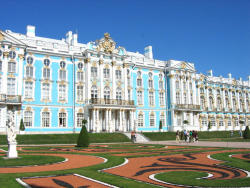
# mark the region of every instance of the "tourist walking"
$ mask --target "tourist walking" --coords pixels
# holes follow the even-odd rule
[[[178,130],[177,129],[176,136],[176,142],[179,143],[180,143],[180,134]]]

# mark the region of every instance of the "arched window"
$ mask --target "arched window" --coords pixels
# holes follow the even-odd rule
[[[209,92],[209,94],[212,95],[212,89],[210,87]]]
[[[177,80],[175,84],[176,85],[176,89],[179,89],[180,85],[179,87],[179,81]]]
[[[144,121],[143,114],[139,114],[138,117],[138,127],[143,127],[144,125]]]
[[[225,96],[228,96],[228,91],[225,91]]]
[[[227,97],[225,100],[225,106],[228,110],[229,106],[229,101]]]
[[[212,109],[213,107],[213,98],[211,97],[209,97],[209,108]]]
[[[122,99],[121,88],[118,87],[116,90],[116,98],[117,100],[121,100]]]
[[[24,126],[27,127],[32,127],[32,122],[34,121],[32,120],[33,118],[32,119],[33,115],[32,111],[25,111],[24,114]]]
[[[205,107],[205,100],[203,96],[200,98],[200,100],[201,108],[204,109]]]
[[[110,98],[110,91],[109,87],[106,86],[104,89],[104,98],[105,100],[109,100]]]
[[[155,126],[155,117],[154,113],[151,113],[150,116],[150,126]]]
[[[200,88],[200,94],[204,94],[204,88]]]
[[[187,104],[188,103],[187,99],[187,95],[188,94],[184,93],[184,104]]]
[[[219,98],[217,98],[217,106],[218,110],[221,110],[221,104],[222,106],[221,102],[221,99]]]
[[[235,111],[236,107],[236,101],[237,100],[233,99],[233,108]]]
[[[220,95],[220,91],[221,90],[217,89],[217,95]]]
[[[242,99],[241,101],[240,99],[240,110],[243,110],[243,105],[244,107],[243,103]]]
[[[249,111],[249,101],[247,99],[246,104],[246,110]]]
[[[176,94],[176,104],[180,104],[180,93],[178,91]]]
[[[97,87],[96,86],[92,86],[91,91],[91,98],[93,99],[97,99],[97,95],[98,97],[97,92]]]

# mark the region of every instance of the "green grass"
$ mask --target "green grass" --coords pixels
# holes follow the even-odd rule
[[[0,167],[6,167],[19,166],[36,165],[41,165],[54,163],[59,162],[61,162],[65,160],[63,157],[53,156],[45,156],[39,155],[41,156],[31,155],[19,155],[19,158],[11,159],[5,159],[2,157],[0,157]]]
[[[31,134],[32,135],[17,135],[17,140],[18,144],[76,144],[77,140],[79,134],[39,134],[35,135]],[[101,143],[120,142],[130,142],[130,139],[128,138],[124,135],[120,133],[89,133],[90,141],[90,143]],[[6,135],[0,135],[0,145],[5,145],[7,144],[7,140]]]
[[[238,131],[234,131],[234,133],[232,137],[230,131],[204,131],[202,132],[198,132],[199,140],[208,139],[215,139],[213,138],[220,139],[235,138],[239,138],[239,133]],[[154,141],[175,140],[176,139],[175,136],[176,136],[175,132],[143,132],[143,134],[151,140]],[[242,140],[239,139],[239,141],[244,141],[246,141],[242,139]]]
[[[203,141],[208,141],[223,142],[250,142],[250,139],[245,139],[238,137],[234,137],[232,138],[218,138],[204,139],[200,139]]]

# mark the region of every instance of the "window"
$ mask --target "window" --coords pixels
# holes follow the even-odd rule
[[[240,125],[239,124],[239,123],[238,119],[235,119],[234,124],[236,126]]]
[[[116,98],[117,100],[121,100],[122,99],[121,92],[121,88],[117,88],[116,91]]]
[[[92,86],[91,91],[91,97],[92,99],[96,99],[97,97],[97,87],[96,86]]]
[[[62,81],[66,81],[66,70],[59,70],[59,79]]]
[[[215,126],[216,125],[215,118],[211,118],[210,122],[211,124],[211,126]]]
[[[59,88],[59,101],[65,101],[66,99],[66,85],[61,85],[60,83]]]
[[[179,81],[176,81],[175,85],[176,83],[176,89],[179,89],[180,85],[179,87]]]
[[[143,104],[143,100],[142,91],[137,91],[137,101],[138,105],[142,105]]]
[[[228,109],[229,107],[229,101],[227,97],[225,100],[225,108]]]
[[[82,127],[82,122],[84,118],[84,114],[82,113],[77,113],[77,127]]]
[[[225,96],[228,96],[228,91],[225,91]]]
[[[232,121],[231,123],[231,119],[229,119],[227,123],[230,128]]]
[[[82,70],[83,66],[83,63],[79,62],[81,63],[78,63],[78,69],[81,70]]]
[[[28,78],[32,78],[33,76],[33,67],[31,66],[26,66],[26,77]]]
[[[104,68],[103,71],[104,78],[109,78],[110,76],[110,69],[106,68]]]
[[[220,90],[218,88],[217,93],[217,95],[220,95]]]
[[[78,82],[83,82],[83,72],[82,71],[78,71],[77,74],[77,78]]]
[[[163,106],[164,104],[164,93],[159,93],[159,95],[160,105]]]
[[[14,62],[8,62],[8,72],[11,73],[15,73],[16,71],[16,63]]]
[[[218,110],[222,110],[222,105],[221,107],[222,103],[221,105],[221,99],[219,97],[217,100],[217,106]]]
[[[189,83],[189,89],[192,90],[192,83]]]
[[[159,89],[163,89],[163,81],[159,81]]]
[[[149,88],[153,88],[153,80],[149,80],[148,82]]]
[[[165,126],[165,116],[166,115],[162,114],[160,116],[160,121],[162,122],[162,126]]]
[[[138,117],[138,127],[143,127],[144,125],[143,114],[139,114]]]
[[[105,100],[110,99],[110,91],[109,87],[106,86],[104,89],[104,98]]]
[[[233,99],[233,108],[235,111],[236,107],[236,101],[237,100]]]
[[[34,98],[33,97],[33,82],[26,81],[25,84],[25,92],[24,97],[28,99]]]
[[[211,97],[209,97],[209,108],[212,109],[213,107],[213,98]]]
[[[204,88],[200,88],[200,93],[203,94],[204,94]]]
[[[33,123],[32,118],[32,112],[30,111],[25,111],[24,114],[24,126],[27,127],[32,127],[32,121]]]
[[[180,104],[180,93],[176,93],[176,104]]]
[[[142,79],[141,78],[137,78],[137,85],[138,87],[142,87]]]
[[[2,61],[0,61],[0,72],[2,72]]]
[[[154,92],[149,92],[149,105],[152,105],[150,106],[154,105]]]
[[[66,127],[66,113],[59,113],[59,127]]]
[[[224,124],[223,119],[220,119],[219,122],[219,126],[224,126]]]
[[[50,113],[48,112],[42,112],[42,127],[49,127],[50,125]]]
[[[48,59],[44,59],[44,64],[45,66],[49,66],[50,64],[50,60]]]
[[[8,78],[7,81],[7,95],[15,95],[16,94],[15,89],[16,83],[15,85],[16,79],[14,78]]]
[[[60,63],[60,67],[63,69],[64,69],[66,65],[65,61],[61,61]]]
[[[188,94],[184,93],[184,104],[187,104],[187,95]]]
[[[209,94],[212,95],[212,89],[210,87],[209,92]]]
[[[121,70],[117,70],[115,71],[116,75],[116,79],[121,79],[122,75],[121,77]]]
[[[77,87],[77,100],[79,101],[83,101],[83,86],[79,85]]]
[[[16,53],[14,51],[10,51],[9,54],[9,58],[14,59],[16,57]]]
[[[43,78],[46,79],[50,79],[50,68],[44,68],[43,71]]]
[[[233,90],[232,95],[233,96],[235,96],[235,92]]]
[[[42,99],[45,100],[49,100],[50,96],[50,84],[48,83],[43,83],[42,86]]]
[[[193,94],[191,92],[190,97],[190,104],[193,104]]]
[[[207,120],[208,119],[204,118],[202,120],[202,126],[204,126],[202,127],[207,126]]]
[[[131,92],[129,88],[128,91],[128,100],[131,100]]]
[[[183,82],[183,89],[186,90],[187,89],[186,86],[186,82]]]
[[[201,97],[200,100],[201,108],[204,109],[205,107],[205,101],[204,97]]]
[[[150,126],[155,126],[155,116],[152,112],[150,115]]]
[[[97,67],[91,67],[91,77],[97,77]]]
[[[27,56],[27,64],[32,65],[33,63],[33,58],[29,56],[28,58]]]

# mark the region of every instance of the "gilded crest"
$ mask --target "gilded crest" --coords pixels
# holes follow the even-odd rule
[[[181,64],[181,68],[184,69],[186,68],[186,64],[184,62]]]
[[[4,40],[4,35],[3,37],[2,33],[0,33],[0,41]]]
[[[96,42],[98,42],[98,48],[97,46],[98,51],[103,51],[107,53],[112,53],[115,48],[116,43],[111,39],[113,38],[111,38],[109,33],[105,33],[104,36],[105,37],[100,40]]]

